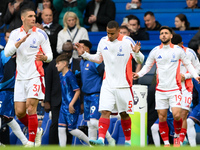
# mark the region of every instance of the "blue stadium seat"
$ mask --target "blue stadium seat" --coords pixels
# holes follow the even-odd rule
[[[42,126],[44,133],[43,131],[42,139],[42,143],[40,144],[45,145],[49,144],[49,131],[52,120],[49,118],[49,113],[47,113],[45,112],[42,124],[41,128]]]
[[[124,145],[125,141],[125,137],[123,132],[121,124],[121,120],[117,120],[114,127],[113,131],[112,136],[115,140],[117,145]]]
[[[121,25],[122,22],[124,17],[128,15],[133,14],[137,16],[140,20],[140,25],[143,29],[145,27],[144,23],[144,19],[143,19],[145,12],[150,11],[154,12],[155,17],[158,22],[160,22],[161,25],[166,25],[171,27],[175,27],[174,22],[175,16],[181,13],[185,14],[187,16],[188,20],[190,23],[190,27],[199,27],[200,25],[199,14],[200,10],[196,10],[194,11],[191,9],[173,9],[169,8],[171,9],[151,9],[133,10],[120,10],[116,12],[116,16],[115,20]]]
[[[177,9],[181,8],[185,8],[186,7],[186,3],[185,0],[142,0],[142,9],[160,9],[175,8],[173,9],[179,8]],[[129,4],[131,0],[112,0],[115,2],[117,11],[120,10],[125,10],[126,5],[128,2]]]

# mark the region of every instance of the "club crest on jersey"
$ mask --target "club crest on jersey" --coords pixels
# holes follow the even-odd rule
[[[89,63],[87,63],[85,70],[89,70]]]
[[[177,62],[177,60],[175,56],[175,52],[174,54],[173,52],[171,62]]]
[[[118,51],[117,56],[124,56],[123,52],[122,54],[123,49],[122,51],[122,46],[119,47],[119,53]]]
[[[30,48],[37,48],[36,41],[35,37],[32,42],[32,44],[30,44]]]

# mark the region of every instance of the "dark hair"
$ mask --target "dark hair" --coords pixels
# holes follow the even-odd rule
[[[174,34],[172,40],[171,38],[171,43],[173,44],[177,44],[176,45],[182,42],[182,38],[181,35],[177,34]]]
[[[160,31],[164,29],[165,29],[169,30],[172,35],[173,33],[173,31],[170,27],[166,26],[161,26],[159,30]]]
[[[137,20],[137,24],[140,25],[140,21],[138,17],[134,15],[129,15],[125,17],[128,18],[128,21],[133,20]]]
[[[88,40],[80,40],[79,43],[82,43],[90,49],[92,48],[92,43]]]
[[[4,34],[6,35],[6,33],[11,33],[12,31],[12,29],[7,29]]]
[[[123,25],[124,26],[120,26],[119,29],[125,29],[129,32],[130,32],[129,28],[127,26]]]
[[[115,21],[109,21],[107,25],[107,26],[109,29],[114,28],[118,29],[119,27],[118,23]]]
[[[31,8],[27,8],[27,7],[21,10],[21,15],[22,15],[27,12],[30,11],[35,11]]]
[[[69,63],[69,59],[67,54],[63,53],[59,55],[56,59],[56,63],[60,62],[61,61],[67,61],[65,62]]]
[[[185,25],[186,29],[189,28],[190,24],[188,21],[187,17],[183,14],[180,14],[175,17],[178,17],[182,22],[185,21]]]
[[[146,13],[145,11],[144,17],[146,17],[148,15],[155,17],[153,12],[149,11],[147,11]]]
[[[69,40],[68,39],[65,43],[64,42],[62,46],[62,50],[64,53],[68,52],[72,52],[73,50],[73,45],[71,41]]]

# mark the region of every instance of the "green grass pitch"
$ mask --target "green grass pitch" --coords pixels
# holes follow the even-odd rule
[[[121,146],[117,146],[113,147],[105,146],[90,147],[86,146],[68,146],[64,147],[54,146],[45,146],[30,148],[26,148],[22,146],[7,146],[5,147],[0,147],[1,150],[65,150],[63,149],[70,150],[162,150],[164,149],[169,150],[173,149],[174,150],[200,150],[200,146],[194,147],[186,146],[177,148],[172,146],[166,148],[162,146],[161,147],[149,146],[141,147],[133,146],[129,147]]]

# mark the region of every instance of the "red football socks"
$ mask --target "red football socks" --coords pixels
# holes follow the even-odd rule
[[[105,136],[110,124],[110,119],[102,118],[100,118],[99,121],[99,137],[101,137],[105,139]]]
[[[175,133],[178,134],[180,133],[182,126],[182,118],[178,121],[175,120],[173,121]]]
[[[127,119],[129,120],[121,120],[121,123],[122,127],[125,137],[125,139],[126,141],[131,140],[131,118]]]
[[[25,125],[27,128],[28,126],[28,114],[26,114],[23,118],[19,118],[19,121]]]
[[[183,128],[182,128],[180,132],[179,138],[181,143],[182,141],[182,144],[184,140],[187,132],[187,129]]]
[[[37,131],[38,123],[37,114],[32,114],[34,115],[29,115],[28,120],[28,125],[29,137],[29,141],[34,142],[35,140],[36,135]]]
[[[163,121],[165,122],[159,122],[159,130],[161,137],[163,141],[168,141],[169,139],[169,130],[168,126],[167,121]]]

